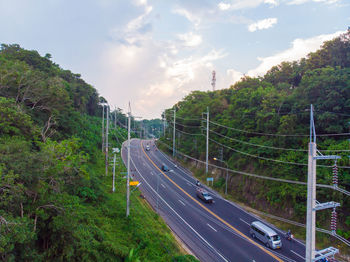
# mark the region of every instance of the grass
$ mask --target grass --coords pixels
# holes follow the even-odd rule
[[[141,192],[137,189],[131,193],[130,200],[130,215],[126,219],[126,181],[121,173],[124,171],[120,159],[117,173],[116,186],[116,191],[112,194],[112,180],[110,175],[107,177],[103,175],[101,185],[106,197],[104,201],[96,206],[87,205],[90,215],[93,213],[95,218],[101,218],[94,221],[103,231],[104,246],[110,247],[111,251],[117,253],[116,255],[125,258],[125,261],[175,261],[197,261],[193,256],[187,255],[163,220],[150,206],[141,196]]]

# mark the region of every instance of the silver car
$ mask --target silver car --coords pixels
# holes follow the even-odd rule
[[[258,221],[254,221],[251,225],[250,232],[251,236],[258,239],[262,242],[268,247],[274,249],[278,249],[282,247],[282,243],[281,239],[277,233],[272,229],[269,227]]]

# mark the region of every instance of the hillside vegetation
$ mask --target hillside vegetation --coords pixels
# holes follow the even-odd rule
[[[342,157],[337,163],[339,167],[339,186],[350,192],[349,151],[349,135],[335,135],[349,132],[350,128],[350,30],[332,41],[325,42],[319,50],[298,61],[282,63],[273,67],[262,77],[255,78],[246,76],[229,88],[212,92],[194,91],[175,105],[177,118],[176,146],[177,150],[197,159],[205,161],[206,143],[206,112],[208,106],[210,115],[209,136],[209,163],[225,167],[222,162],[213,160],[214,156],[228,163],[230,169],[265,176],[307,182],[307,152],[309,140],[310,104],[313,104],[318,148],[324,154],[336,154]],[[229,193],[231,197],[259,210],[303,223],[306,217],[306,186],[272,181],[243,175],[233,171],[229,176]],[[338,216],[338,226],[337,233],[350,240],[350,197],[329,189],[317,188],[317,200],[321,202],[334,201],[341,203],[341,207],[337,208]],[[317,171],[317,183],[321,184],[332,185],[332,168],[318,166]],[[164,112],[168,123],[166,136],[160,140],[172,148],[173,114],[170,108]],[[317,212],[317,226],[330,230],[331,209]],[[225,173],[212,168],[210,172],[216,176],[214,186],[219,190],[225,190]],[[318,160],[318,165],[334,165],[332,160]],[[203,168],[195,174],[206,180]]]
[[[105,101],[94,88],[82,80],[79,75],[63,69],[51,61],[49,53],[42,58],[36,51],[23,50],[19,45],[2,45],[0,55],[0,260],[7,261],[196,261],[192,256],[184,256],[166,225],[139,196],[139,192],[135,191],[131,197],[131,217],[125,219],[125,181],[120,173],[126,171],[118,157],[116,193],[111,194],[112,178],[104,175],[104,156],[101,152],[101,121],[102,109],[98,104]],[[110,146],[120,147],[126,135],[126,130],[115,126],[110,131]],[[124,124],[125,116],[119,108],[116,112],[120,121]]]

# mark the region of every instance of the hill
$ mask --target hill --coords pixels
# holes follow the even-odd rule
[[[228,186],[229,195],[235,200],[262,211],[302,223],[306,221],[306,186],[290,183],[285,183],[258,178],[249,174],[280,179],[305,182],[307,178],[307,154],[309,138],[310,104],[314,105],[314,110],[318,149],[324,154],[336,154],[342,157],[337,163],[339,168],[338,177],[338,186],[350,192],[349,152],[350,94],[350,31],[331,41],[325,42],[319,50],[298,61],[282,63],[273,67],[262,77],[255,78],[246,76],[229,88],[211,92],[194,91],[176,104],[176,139],[177,157],[181,158],[189,164],[199,178],[206,179],[202,164],[192,158],[205,162],[206,142],[206,112],[209,107],[209,162],[214,165],[226,167],[226,163],[234,172],[230,172]],[[341,203],[341,207],[337,208],[338,216],[338,224],[337,233],[345,238],[350,239],[350,197],[330,189],[320,188],[317,192],[317,200],[321,202],[334,201]],[[317,183],[321,184],[332,185],[333,178],[332,169],[333,161],[319,161],[317,171]],[[159,141],[167,145],[162,148],[172,147],[173,129],[173,113],[170,108],[164,114],[168,123],[166,135]],[[219,190],[225,190],[225,173],[212,167],[209,171],[215,178],[214,187]],[[330,229],[331,210],[317,212],[317,223],[319,227]]]
[[[99,96],[95,88],[85,82],[79,75],[63,69],[51,61],[51,55],[47,54],[43,57],[36,52],[23,49],[18,45],[3,45],[0,51],[0,244],[0,259],[6,261],[196,261],[192,256],[185,256],[170,231],[160,217],[153,212],[144,200],[139,197],[139,192],[135,191],[131,196],[132,208],[130,217],[125,219],[125,181],[120,174],[126,171],[118,157],[116,193],[111,193],[112,179],[104,175],[104,156],[101,152],[101,123],[102,107],[98,104],[107,100]],[[117,126],[110,129],[111,147],[120,147],[126,134],[126,130]],[[120,121],[124,122],[125,116],[119,108],[115,113]]]

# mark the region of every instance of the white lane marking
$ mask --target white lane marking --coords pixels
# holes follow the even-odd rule
[[[304,260],[305,258],[299,254],[292,250],[289,250],[296,255]]]
[[[211,225],[207,223],[207,224],[210,228],[216,232],[217,232],[217,230],[211,226]]]
[[[144,181],[155,194],[167,205],[170,210],[174,212],[174,214],[186,224],[197,236],[219,256],[226,262],[228,262],[228,260],[219,252],[202,236],[184,219],[165,201],[145,179],[142,175],[141,173],[135,165],[135,168]],[[131,161],[134,165],[134,162],[132,158],[130,158]]]
[[[239,219],[239,220],[245,223],[250,226],[250,224],[244,220],[240,218]]]
[[[192,186],[192,184],[188,182],[186,183],[190,186]]]
[[[162,184],[161,185],[163,188],[167,188]]]
[[[181,200],[177,200],[184,206],[185,206],[185,202],[184,204]]]

